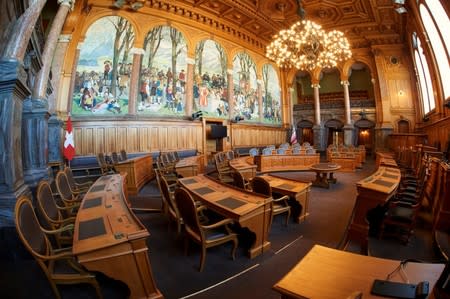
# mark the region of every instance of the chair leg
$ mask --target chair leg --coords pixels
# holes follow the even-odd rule
[[[200,263],[199,272],[202,272],[203,271],[204,263],[205,265],[206,255],[206,247],[204,246],[202,246],[201,257]]]
[[[236,250],[238,246],[238,242],[237,239],[235,240],[233,240],[234,246],[233,244],[232,253],[232,259],[235,260],[235,256]]]
[[[290,210],[288,210],[286,220],[285,226],[287,227],[288,225],[291,213]]]
[[[61,296],[55,282],[50,278],[48,278],[52,289],[56,299],[61,299]]]
[[[90,282],[90,283],[95,289],[97,296],[99,299],[103,299],[103,297],[100,286],[98,283],[98,282],[94,277]]]

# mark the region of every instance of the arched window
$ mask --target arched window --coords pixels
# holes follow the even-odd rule
[[[433,51],[437,64],[442,84],[442,88],[444,93],[444,97],[447,98],[450,96],[450,84],[444,84],[450,77],[450,42],[447,37],[450,36],[450,21],[440,1],[434,0],[426,0],[425,2],[420,4],[420,15]]]
[[[428,113],[435,108],[435,101],[433,95],[434,93],[430,74],[427,61],[424,55],[420,40],[415,32],[414,32],[412,36],[412,41],[414,52],[414,60],[417,72],[418,79],[419,83],[418,87],[420,96],[422,101],[423,109],[423,115]]]

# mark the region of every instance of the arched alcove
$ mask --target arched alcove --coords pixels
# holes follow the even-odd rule
[[[364,145],[366,150],[366,154],[371,154],[374,144],[374,139],[375,133],[374,131],[375,123],[363,117],[360,117],[362,118],[358,120],[354,123],[355,131],[355,138],[354,142],[355,146]]]
[[[343,143],[343,137],[344,139],[343,132],[343,127],[344,125],[342,121],[337,119],[331,119],[325,122],[325,135],[327,139],[327,146],[331,144],[336,143],[340,144]]]
[[[397,123],[397,129],[398,133],[410,133],[410,124],[409,120],[403,119],[399,119]]]

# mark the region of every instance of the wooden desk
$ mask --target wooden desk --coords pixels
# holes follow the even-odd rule
[[[256,170],[257,166],[254,164],[254,160],[253,157],[247,157],[249,156],[245,157],[241,157],[230,160],[229,164],[232,169],[242,174],[242,175],[246,180],[250,180],[254,177],[256,176]]]
[[[232,219],[239,223],[241,227],[247,227],[255,236],[255,241],[248,250],[249,257],[253,258],[262,253],[270,249],[271,244],[268,239],[268,226],[270,222],[270,202],[269,198],[223,184],[204,175],[199,175],[194,177],[178,179],[179,184],[188,190],[193,196],[197,200],[201,201],[208,206],[208,208],[224,216]]]
[[[118,172],[125,172],[128,174],[126,183],[128,191],[130,195],[136,195],[143,186],[154,177],[152,155],[145,155],[139,157],[131,158],[120,162],[114,165],[114,166]]]
[[[374,174],[356,183],[358,193],[353,210],[350,223],[347,229],[347,233],[344,245],[345,247],[350,240],[357,240],[360,244],[362,253],[367,254],[368,248],[368,244],[369,224],[366,216],[369,210],[371,210],[379,206],[383,206],[395,193],[400,181],[401,175],[400,171],[398,169],[387,167],[380,167]]]
[[[261,177],[268,181],[273,191],[284,195],[288,195],[289,197],[294,199],[301,207],[301,211],[295,213],[295,207],[291,207],[293,216],[296,222],[304,221],[309,214],[308,210],[309,204],[309,197],[311,182],[303,182],[280,177],[273,175],[262,175]]]
[[[281,294],[281,298],[309,298],[332,299],[345,299],[351,294],[356,291],[362,292],[362,298],[387,298],[373,295],[370,293],[374,279],[378,279],[385,280],[388,274],[394,270],[399,265],[401,261],[370,257],[315,245],[303,259],[286,275],[277,283],[272,287]],[[444,268],[444,264],[438,264],[416,263],[408,262],[405,268],[405,272],[411,284],[416,284],[422,281],[429,281],[430,293]],[[391,281],[403,282],[401,275],[397,272],[392,278]]]
[[[257,167],[257,171],[262,172],[288,171],[296,171],[309,170],[309,166],[316,164],[320,162],[320,154],[305,155],[299,154],[293,154],[291,155],[258,155],[254,157]]]
[[[320,163],[310,166],[310,169],[316,172],[316,178],[312,183],[313,186],[321,187],[325,188],[329,189],[330,183],[335,184],[336,182],[336,178],[334,178],[333,173],[341,168],[341,166],[337,164],[331,163]]]
[[[181,177],[186,177],[195,176],[199,174],[204,173],[204,156],[202,155],[196,155],[198,156],[193,156],[181,159],[180,161],[176,163],[175,167],[176,171],[177,174],[183,176]]]
[[[73,252],[81,264],[89,270],[101,272],[114,279],[124,282],[130,288],[130,298],[163,298],[156,286],[152,273],[146,242],[149,233],[144,226],[130,209],[124,194],[124,177],[118,174],[101,177],[94,183],[86,194],[82,202],[76,218],[73,245]]]

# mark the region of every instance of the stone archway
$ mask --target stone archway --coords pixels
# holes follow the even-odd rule
[[[314,124],[310,121],[306,120],[302,120],[297,123],[298,141],[301,144],[305,143],[303,142],[308,142],[312,145],[314,145],[314,135],[313,128]]]
[[[326,121],[324,125],[325,129],[325,134],[327,142],[326,147],[331,144],[335,143],[339,144],[343,143],[344,138],[344,134],[343,130],[344,124],[341,120],[335,119],[329,119],[331,120]]]
[[[374,127],[375,129],[375,124],[374,122],[363,117],[362,118],[358,120],[354,123],[355,131],[355,137],[354,144],[355,146],[364,145],[367,154],[371,154],[374,147],[374,142],[375,134]]]

